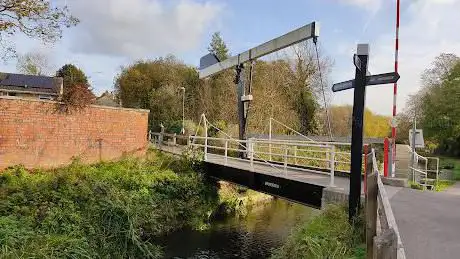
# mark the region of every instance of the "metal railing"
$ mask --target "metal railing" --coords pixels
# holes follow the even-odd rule
[[[190,145],[194,148],[202,148],[204,153],[204,159],[207,160],[209,154],[222,155],[224,160],[224,164],[228,166],[229,160],[242,160],[248,162],[250,170],[254,172],[256,164],[262,164],[267,165],[286,175],[289,169],[308,172],[313,172],[330,176],[330,186],[334,186],[334,177],[336,164],[344,162],[336,160],[336,147],[330,144],[304,143],[301,142],[293,143],[255,139],[242,140],[230,138],[222,138],[195,136],[190,136]],[[319,161],[324,164],[320,166],[310,165],[301,161]],[[268,148],[269,144],[272,146],[272,153]],[[322,170],[314,170],[316,169],[324,169]]]
[[[379,172],[375,155],[375,150],[372,149],[370,153],[366,155],[366,159],[367,163],[366,168],[366,233],[367,258],[369,259],[392,258],[405,259],[405,250],[400,236],[398,227],[384,186]]]
[[[413,165],[409,164],[409,168],[412,172],[412,180],[422,186],[425,191],[427,186],[431,186],[432,190],[435,190],[434,186],[438,182],[439,178],[439,157],[425,157],[420,155],[416,152],[410,151],[410,156],[413,157]],[[434,169],[430,169],[429,165],[431,161],[435,161],[435,165]],[[429,177],[429,173],[435,173],[435,179]],[[420,168],[419,165],[422,161],[424,167]],[[429,184],[429,181],[434,181],[435,184]]]
[[[341,171],[346,173],[350,171],[351,143],[327,142],[321,142],[313,141],[305,137],[305,140],[258,139],[252,138],[245,140],[241,140],[233,138],[211,123],[207,120],[206,116],[202,113],[195,135],[187,136],[174,134],[149,132],[149,138],[151,142],[162,145],[170,145],[174,146],[178,145],[178,139],[186,139],[186,141],[181,141],[181,145],[187,145],[194,149],[199,148],[203,149],[204,153],[204,159],[207,160],[209,154],[222,155],[226,166],[232,159],[249,161],[250,166],[250,170],[254,170],[255,165],[264,164],[269,166],[282,173],[287,174],[288,169],[330,175],[330,186],[334,186],[334,182],[335,172]],[[207,130],[212,127],[221,135],[226,137],[210,137]],[[202,136],[198,136],[198,130],[202,124],[203,128]]]

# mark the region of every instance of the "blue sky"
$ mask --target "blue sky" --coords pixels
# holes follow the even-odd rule
[[[54,0],[57,4],[67,3],[74,14],[81,19],[81,24],[65,32],[62,40],[54,45],[43,46],[40,42],[20,36],[14,38],[18,52],[39,51],[46,53],[54,70],[66,63],[73,63],[81,67],[90,78],[93,87],[97,93],[112,89],[114,77],[119,73],[121,67],[140,59],[153,58],[172,53],[190,65],[198,65],[199,59],[206,51],[212,32],[220,30],[233,55],[315,20],[321,23],[321,35],[319,40],[323,54],[335,61],[328,78],[331,83],[351,79],[354,73],[352,59],[357,43],[371,43],[370,71],[374,74],[393,71],[394,53],[395,0],[293,0],[289,1],[249,0],[219,0],[215,1],[189,0]],[[460,35],[455,26],[459,21],[460,0],[402,0],[401,22],[400,85],[398,99],[398,112],[403,109],[408,96],[419,88],[421,72],[430,65],[435,56],[444,51],[460,55]],[[374,112],[390,115],[392,106],[392,85],[368,88],[366,104]],[[331,100],[333,104],[351,104],[353,100],[352,91],[332,94]],[[16,68],[14,59],[0,66],[0,71],[15,72]]]

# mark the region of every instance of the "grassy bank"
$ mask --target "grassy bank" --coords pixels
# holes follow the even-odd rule
[[[210,216],[217,207],[219,202],[216,188],[196,172],[195,164],[185,159],[180,160],[174,159],[152,152],[145,158],[126,158],[116,162],[101,163],[89,166],[76,161],[68,167],[50,170],[27,170],[21,167],[7,169],[0,176],[0,258],[7,258],[129,258],[161,258],[161,248],[154,243],[154,237],[185,227],[204,228]]]
[[[310,221],[302,225],[290,236],[285,244],[280,248],[274,251],[271,259],[302,258],[321,259],[326,258],[330,259],[355,258],[365,258],[365,245],[364,222],[360,217],[357,221],[356,228],[353,228],[348,222],[348,214],[345,206],[336,206],[332,205],[325,210],[322,211]]]
[[[219,199],[219,204],[218,208],[215,212],[214,216],[219,217],[232,215],[233,216],[246,216],[247,214],[253,207],[265,204],[272,201],[273,197],[271,196],[229,183],[221,181],[218,183],[219,187],[218,193]]]

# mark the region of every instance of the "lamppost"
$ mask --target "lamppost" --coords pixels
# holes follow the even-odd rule
[[[181,134],[185,134],[185,87],[181,87],[178,89],[182,90],[182,127]]]

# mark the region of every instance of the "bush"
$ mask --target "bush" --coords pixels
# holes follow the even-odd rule
[[[217,205],[217,197],[215,188],[205,182],[202,176],[194,172],[185,160],[176,161],[151,153],[146,159],[126,158],[121,161],[105,163],[89,166],[75,162],[68,167],[46,171],[38,170],[28,171],[21,167],[11,168],[0,174],[0,257],[71,258],[157,258],[161,256],[161,248],[154,243],[155,237],[160,236],[183,227],[202,228]],[[168,169],[171,165],[175,171]]]

